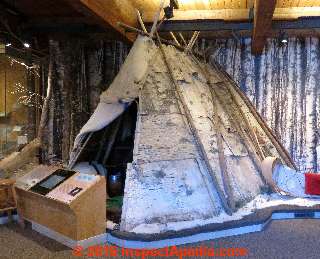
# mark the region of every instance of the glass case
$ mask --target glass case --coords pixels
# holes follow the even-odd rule
[[[30,140],[28,136],[27,129],[29,123],[28,118],[28,107],[26,103],[27,99],[30,94],[27,89],[27,77],[28,69],[21,63],[5,55],[0,55],[0,159],[13,152],[18,150]]]

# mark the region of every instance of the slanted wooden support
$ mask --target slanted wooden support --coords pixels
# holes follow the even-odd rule
[[[266,42],[267,37],[267,33],[272,29],[272,20],[274,12],[276,5],[276,0],[255,0],[254,9],[254,25],[252,41],[252,53],[255,54],[261,54],[264,48],[264,46]]]
[[[138,29],[122,23],[120,22],[118,22],[118,26],[122,27],[127,31],[128,31],[132,32],[137,33],[144,36],[150,36],[150,34],[146,33],[141,30]],[[178,49],[183,51],[186,49],[180,45],[179,45],[174,42],[161,38],[161,42],[165,43],[166,44],[175,46]],[[157,37],[155,36],[153,36],[152,39],[157,39]]]
[[[244,142],[243,144],[245,145],[249,156],[253,159],[254,163],[257,168],[260,177],[264,183],[266,182],[263,175],[260,171],[261,162],[261,158],[254,152],[251,150],[255,150],[256,146],[252,143],[253,139],[249,138],[247,134],[241,126],[239,122],[242,120],[246,120],[247,119],[240,116],[236,118],[236,113],[231,111],[231,107],[223,101],[222,97],[215,88],[215,85],[211,81],[209,76],[210,72],[208,71],[207,67],[203,67],[199,60],[194,56],[192,56],[194,61],[198,66],[202,72],[204,77],[205,77],[209,88],[212,100],[216,100],[224,108],[228,115],[229,120],[238,133],[240,137]],[[236,109],[241,111],[240,104],[233,99],[232,100],[238,109]],[[248,124],[245,125],[248,128],[252,127]],[[232,98],[233,98],[231,92],[228,90],[228,91]],[[225,83],[228,84],[228,82]],[[220,155],[219,158],[220,160]],[[227,173],[226,176],[227,178]]]
[[[164,4],[164,0],[161,0],[159,9],[155,15],[154,18],[152,27],[150,32],[150,36],[151,38],[153,37],[155,32],[156,32],[157,26],[161,13],[162,9],[163,11]]]
[[[221,131],[221,122],[219,118],[218,113],[217,107],[216,98],[212,100],[213,106],[213,113],[214,118],[213,119],[209,117],[208,118],[211,122],[216,133],[217,145],[218,149],[219,165],[220,168],[222,181],[228,204],[232,211],[236,211],[236,208],[234,196],[231,184],[230,177],[226,162],[226,158],[224,150],[223,139],[223,137]]]
[[[137,9],[136,8],[137,17],[141,27],[143,31],[143,32],[147,34],[148,33],[145,26],[143,21],[141,15],[140,11]]]
[[[75,151],[75,155],[72,159],[71,158],[67,167],[67,169],[69,169],[71,170],[74,166],[76,164],[77,160],[81,154],[84,149],[91,138],[94,132],[91,132],[87,134],[86,139],[84,142],[81,142],[81,145],[76,147],[74,153]]]
[[[161,51],[163,58],[165,64],[167,68],[172,82],[174,87],[174,91],[176,95],[177,100],[180,101],[182,107],[178,106],[181,114],[185,114],[190,130],[193,136],[197,146],[199,150],[199,154],[200,154],[211,177],[223,207],[225,211],[228,215],[232,215],[233,211],[230,207],[222,189],[221,189],[216,176],[210,164],[210,162],[203,145],[200,137],[193,120],[190,112],[185,101],[178,84],[174,76],[173,69],[170,64],[167,57],[162,45],[161,40],[157,32],[156,33],[159,43],[159,47]]]
[[[277,151],[281,156],[286,164],[296,170],[298,170],[298,168],[292,159],[290,155],[287,150],[283,147],[277,138],[258,112],[256,110],[253,105],[248,98],[239,88],[235,83],[228,73],[227,73],[217,64],[214,66],[218,67],[219,71],[225,76],[234,87],[232,89],[238,93],[249,109],[250,111],[253,115],[272,143],[275,147]]]
[[[197,40],[200,33],[200,31],[195,31],[193,34],[193,35],[186,48],[186,50],[187,52],[191,50],[192,50],[193,47],[196,41]]]
[[[117,135],[118,132],[123,119],[123,117],[121,116],[118,118],[117,119],[116,124],[114,126],[111,130],[111,132],[106,144],[106,150],[102,162],[103,160],[102,164],[105,165],[110,154],[113,146],[115,142]]]
[[[241,108],[241,106],[239,102],[237,100],[230,87],[227,82],[226,87],[232,99],[233,103],[235,103],[238,108],[239,106],[239,113],[241,117],[240,118],[245,124],[245,125],[248,130],[248,135],[251,141],[255,147],[257,151],[257,153],[260,159],[261,162],[265,157],[257,138],[256,134],[255,134],[252,126],[250,122]],[[244,133],[246,133],[245,131]]]
[[[188,51],[190,47],[190,45],[193,41],[196,36],[197,32],[196,30],[192,35],[192,36],[188,43],[186,47],[186,51]]]
[[[254,106],[249,99],[240,89],[234,81],[232,77],[217,63],[213,61],[213,66],[218,70],[224,78],[223,80],[227,79],[232,86],[233,84],[232,90],[229,88],[231,91],[235,91],[241,98],[245,103],[249,109],[252,114],[255,118],[262,129],[263,129],[267,136],[275,147],[277,151],[281,156],[284,162],[289,166],[295,169],[296,170],[298,170],[298,168],[288,152],[282,145],[271,129],[266,123],[261,116],[256,110]]]
[[[172,38],[177,45],[181,46],[174,34],[173,32],[170,32],[170,34]]]
[[[178,34],[182,41],[185,47],[186,45],[187,47],[187,43],[183,35],[181,34],[183,33],[178,33]]]

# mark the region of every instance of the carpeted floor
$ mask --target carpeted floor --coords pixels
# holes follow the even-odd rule
[[[265,259],[272,258],[282,259],[283,258],[301,258],[306,259],[319,258],[320,250],[320,220],[302,220],[280,221],[273,221],[265,231],[233,237],[218,239],[211,241],[188,245],[187,247],[197,247],[201,246],[220,248],[241,247],[246,248],[248,252],[248,256],[240,258],[253,258],[257,259],[261,258]],[[39,259],[72,258],[85,258],[72,255],[72,251],[68,248],[56,242],[38,234],[30,229],[23,230],[15,223],[11,223],[10,225],[0,226],[0,259]],[[117,257],[85,257],[88,258],[130,258],[128,257],[115,256]],[[163,258],[179,258],[177,257],[160,257]],[[187,259],[193,257],[183,257]],[[156,257],[147,257],[151,259]],[[84,254],[88,252],[84,250]],[[212,258],[219,258],[217,257],[209,257]]]

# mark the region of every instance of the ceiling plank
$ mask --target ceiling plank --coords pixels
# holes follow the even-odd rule
[[[308,7],[313,6],[313,1],[311,0],[300,0],[299,5],[301,7]]]
[[[312,6],[319,6],[320,5],[320,1],[318,0],[313,0],[312,2]]]
[[[224,0],[210,0],[210,3],[211,9],[225,9],[224,4]]]
[[[191,20],[214,20],[237,21],[245,21],[249,19],[249,13],[250,9],[218,9],[216,10],[190,10],[184,11],[178,10],[174,10],[174,17],[170,19],[174,21]],[[293,20],[297,19],[301,17],[320,17],[320,7],[294,7],[292,8],[276,8],[273,15],[273,20]],[[153,21],[154,13],[152,12],[145,12],[143,15],[144,22],[149,23]]]
[[[246,7],[250,9],[251,8],[253,8],[254,4],[254,0],[247,0],[246,4],[247,2]]]
[[[286,1],[284,0],[277,0],[276,7],[281,8],[285,7]]]
[[[265,42],[266,42],[267,34],[272,28],[272,20],[276,5],[277,0],[267,0],[269,1],[261,0],[255,0],[254,9],[254,24],[252,42],[252,52],[255,54],[261,54],[264,48]]]
[[[211,19],[222,20],[236,21],[247,20],[249,16],[249,9],[217,9],[215,10],[188,10],[184,11],[180,10],[174,10],[174,17],[169,20],[207,20]],[[145,12],[143,16],[143,20],[147,23],[152,22],[154,14],[153,12]]]
[[[205,5],[204,5],[202,0],[197,0],[194,2],[196,10],[200,10],[205,9]]]
[[[300,0],[292,0],[290,6],[291,7],[298,7],[299,5]]]
[[[232,0],[225,0],[224,3],[224,7],[225,9],[229,9],[233,7],[233,5]]]
[[[204,9],[209,9],[207,10],[211,9],[211,5],[210,0],[203,0]]]
[[[247,0],[241,0],[239,6],[239,8],[246,8],[247,4]]]
[[[132,5],[140,11],[143,12],[145,10],[153,10],[155,12],[157,8],[160,4],[160,1],[159,3],[154,1],[146,0],[132,0]]]
[[[293,7],[289,8],[276,8],[273,16],[273,20],[288,20],[297,19],[301,17],[319,17],[320,15],[320,7]]]
[[[94,19],[107,28],[113,27],[117,31],[121,33],[125,38],[131,42],[135,40],[136,35],[130,33],[126,33],[124,29],[118,26],[118,22],[121,22],[133,27],[137,27],[138,25],[135,9],[130,0],[111,0],[107,1],[101,0],[66,0],[75,8],[87,16],[89,16]]]

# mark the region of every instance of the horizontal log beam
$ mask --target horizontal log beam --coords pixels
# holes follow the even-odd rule
[[[177,21],[181,20],[185,21],[192,20],[214,20],[237,21],[244,21],[249,20],[249,15],[250,9],[217,9],[215,10],[188,10],[184,11],[180,10],[174,10],[174,17],[169,20]],[[290,8],[276,8],[273,15],[273,20],[292,20],[297,19],[301,17],[315,17],[320,16],[320,7],[294,7]],[[152,22],[154,14],[153,12],[143,12],[143,18],[144,22],[148,23]]]
[[[233,31],[252,30],[253,26],[252,22],[232,22],[212,20],[204,20],[200,23],[196,20],[189,21],[165,21],[160,28],[159,32],[182,31],[186,32],[191,31],[201,31],[205,32],[216,31]],[[297,20],[291,21],[273,21],[272,26],[272,30],[301,30],[320,29],[320,15],[319,17],[305,18],[301,18]],[[147,24],[147,29],[150,28],[150,24]]]
[[[220,20],[204,20],[200,22],[197,20],[191,20],[187,21],[164,21],[159,29],[159,32],[166,32],[175,31],[179,32],[188,31],[212,31],[235,30],[251,30],[253,27],[251,22],[228,22]],[[148,31],[152,25],[148,24],[146,26]]]

